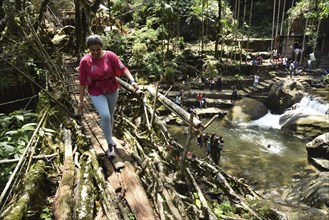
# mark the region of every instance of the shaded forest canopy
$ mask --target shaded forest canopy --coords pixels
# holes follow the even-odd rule
[[[66,54],[80,57],[86,49],[84,43],[86,36],[93,32],[104,36],[105,48],[116,52],[135,75],[139,78],[141,83],[158,80],[161,74],[169,82],[174,80],[176,76],[200,76],[203,64],[211,60],[212,75],[222,74],[234,77],[238,77],[250,74],[250,68],[246,65],[250,58],[249,51],[265,51],[265,56],[269,56],[269,52],[274,46],[274,40],[276,36],[298,31],[303,34],[306,29],[308,51],[318,51],[322,45],[317,42],[328,40],[328,2],[321,0],[308,0],[296,1],[292,0],[214,1],[172,1],[168,2],[158,1],[53,1],[47,0],[42,2],[36,1],[1,1],[0,16],[0,29],[2,33],[0,41],[1,53],[0,65],[3,79],[0,83],[1,94],[5,94],[2,103],[7,103],[17,99],[22,99],[21,95],[16,95],[6,92],[8,87],[22,86],[32,88],[25,98],[35,96],[40,88],[31,81],[37,82],[44,88],[47,76],[56,83],[62,81],[62,55]],[[23,108],[28,102],[21,101],[17,108]],[[268,40],[256,41],[255,38]]]

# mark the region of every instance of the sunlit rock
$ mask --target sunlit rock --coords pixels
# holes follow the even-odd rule
[[[226,119],[233,122],[234,123],[243,123],[258,119],[262,117],[268,113],[268,110],[266,106],[261,102],[254,99],[248,98],[243,98],[237,102],[231,109],[226,117]]]
[[[281,80],[277,82],[271,87],[271,89],[268,95],[268,103],[272,113],[281,114],[287,109],[300,101],[305,94],[303,85],[299,82],[298,81],[286,80]]]
[[[317,137],[313,140],[312,141],[307,143],[306,147],[308,154],[309,159],[318,167],[320,167],[320,169],[324,169],[329,171],[329,133],[325,133]]]

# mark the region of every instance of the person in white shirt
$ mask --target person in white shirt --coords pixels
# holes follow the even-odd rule
[[[294,56],[295,60],[296,61],[297,61],[300,53],[302,51],[298,48],[295,48],[294,52],[295,58]]]
[[[257,88],[259,81],[260,76],[259,75],[257,72],[254,76],[253,90],[255,91]]]

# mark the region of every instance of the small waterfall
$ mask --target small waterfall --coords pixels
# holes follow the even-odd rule
[[[312,113],[325,114],[329,114],[329,104],[318,98],[310,96],[306,96],[302,98],[302,100],[297,105],[297,109],[299,108],[304,111],[304,110],[308,110],[312,112]]]
[[[273,114],[269,111],[266,115],[259,119],[252,121],[247,124],[247,126],[257,126],[265,128],[271,128],[280,129],[281,127],[279,123],[279,122],[281,115],[279,115]]]
[[[287,109],[282,115],[278,115],[272,114],[270,112],[261,118],[257,120],[251,122],[246,125],[249,126],[257,126],[265,128],[269,128],[280,129],[281,127],[280,123],[280,119],[285,117],[290,118],[297,114],[306,116],[309,115],[322,115],[329,114],[329,104],[320,99],[316,97],[310,96],[306,96],[302,98],[302,100],[298,103],[294,104],[292,107]]]

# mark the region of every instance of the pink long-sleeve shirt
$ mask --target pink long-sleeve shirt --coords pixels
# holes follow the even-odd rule
[[[120,87],[114,76],[122,76],[127,69],[127,68],[121,61],[116,54],[111,51],[105,51],[105,55],[101,58],[93,58],[90,54],[86,54],[81,60],[78,70],[79,70],[79,74],[78,78],[81,86],[87,86],[89,94],[95,96],[103,94],[111,94],[116,91]]]

